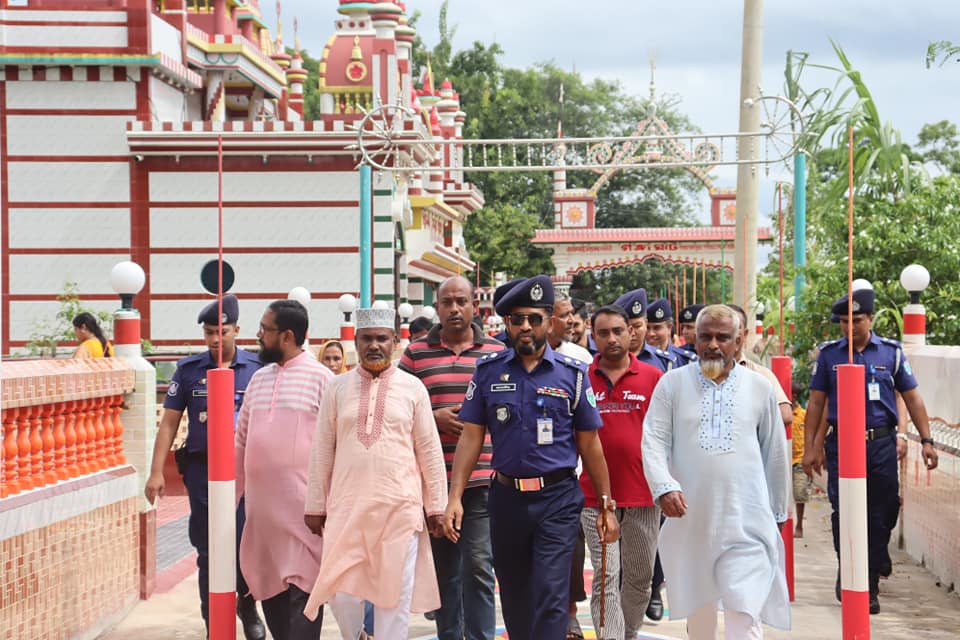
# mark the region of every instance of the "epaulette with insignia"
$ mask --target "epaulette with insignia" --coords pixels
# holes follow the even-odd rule
[[[675,362],[677,358],[673,353],[656,348],[655,350],[657,355],[660,356],[665,357]]]
[[[493,361],[500,353],[504,353],[506,351],[500,351],[496,352],[492,352],[480,357],[476,362],[476,367]]]
[[[817,349],[821,351],[827,348],[835,345],[839,343],[842,339],[834,339],[832,340],[825,341],[817,345]]]
[[[576,358],[568,356],[561,356],[560,354],[556,354],[556,359],[562,363],[572,368],[582,371],[587,371],[587,364]]]
[[[894,339],[888,338],[882,336],[878,336],[880,340],[884,343],[898,348],[902,348],[902,342]]]

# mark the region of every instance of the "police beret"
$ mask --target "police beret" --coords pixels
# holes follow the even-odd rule
[[[499,301],[495,307],[495,311],[502,317],[510,313],[514,308],[519,307],[552,308],[554,304],[554,288],[550,277],[546,275],[538,275],[522,281],[514,285]]]
[[[238,299],[233,295],[224,295],[222,299],[223,324],[234,324],[238,321],[239,313],[239,308]],[[214,301],[203,308],[198,316],[198,323],[214,325],[218,324],[218,302]]]
[[[647,295],[644,288],[639,288],[628,292],[619,297],[613,304],[618,306],[624,310],[627,314],[628,318],[643,318],[647,308]]]
[[[874,314],[875,292],[871,289],[860,289],[853,292],[853,299],[852,310],[853,314]],[[834,302],[831,308],[831,313],[841,318],[848,315],[848,296],[845,295]]]
[[[495,289],[492,301],[493,305],[495,308],[501,299],[514,287],[521,282],[527,279],[525,278],[516,278],[499,286]]]
[[[679,315],[679,321],[682,323],[690,323],[695,322],[699,312],[706,306],[701,304],[693,304],[684,308]]]
[[[672,308],[668,300],[664,298],[660,298],[649,304],[647,308],[647,322],[662,322],[673,318],[673,313]]]

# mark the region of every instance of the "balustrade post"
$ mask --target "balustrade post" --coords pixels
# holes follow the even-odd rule
[[[90,414],[93,421],[95,433],[95,442],[93,462],[96,470],[102,470],[109,467],[107,450],[106,435],[106,428],[104,422],[104,410],[106,403],[106,398],[102,396],[91,400],[91,410]]]
[[[112,408],[114,429],[114,454],[117,465],[121,465],[126,464],[126,456],[124,448],[123,437],[124,427],[121,418],[124,396],[120,394],[113,398]]]
[[[54,421],[53,416],[55,409],[54,403],[49,402],[42,406],[42,423],[43,427],[41,436],[43,445],[42,450],[42,464],[45,484],[49,485],[56,484],[58,480],[55,468],[54,457],[56,444],[53,432],[53,427]]]
[[[67,403],[63,401],[59,401],[55,403],[54,417],[54,464],[56,476],[59,481],[63,481],[69,478],[66,455],[66,434],[65,430]]]
[[[65,403],[65,457],[67,465],[67,472],[68,478],[72,478],[77,477],[80,473],[78,461],[78,449],[79,435],[77,427],[77,400],[71,399]]]
[[[34,485],[31,475],[30,462],[31,445],[30,438],[30,419],[31,407],[22,407],[20,413],[20,419],[18,423],[18,435],[17,442],[18,452],[17,459],[18,467],[19,487],[21,491],[26,491],[32,489]]]
[[[85,409],[87,401],[83,399],[79,399],[75,401],[75,412],[76,418],[75,422],[76,432],[76,465],[78,475],[87,475],[90,471],[87,462],[86,454],[87,450],[87,443],[90,437],[88,434]]]
[[[18,455],[17,432],[18,424],[17,419],[19,408],[3,408],[2,413],[3,417],[2,422],[4,434],[3,447],[4,456],[2,473],[4,481],[0,489],[0,499],[19,493],[20,489],[18,481]]]

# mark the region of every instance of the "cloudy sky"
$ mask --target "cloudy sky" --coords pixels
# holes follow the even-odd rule
[[[453,48],[466,48],[475,40],[500,43],[505,52],[502,62],[520,68],[543,60],[591,76],[619,80],[628,92],[643,96],[648,92],[650,55],[657,59],[656,85],[659,93],[674,94],[680,99],[679,107],[706,133],[734,132],[737,128],[743,4],[740,0],[601,0],[574,3],[570,0],[449,0],[448,23],[457,27]],[[803,1],[767,0],[764,10],[762,86],[765,94],[781,94],[786,50],[809,51],[812,63],[839,64],[828,42],[832,38],[840,43],[872,91],[882,118],[901,130],[905,142],[914,143],[922,124],[947,119],[960,123],[960,63],[926,69],[923,58],[929,41],[946,39],[960,42],[960,3],[956,0],[809,0]],[[298,16],[302,46],[318,57],[338,18],[336,0],[282,0],[285,40],[291,41],[293,17]],[[418,30],[429,47],[438,42],[438,14],[442,0],[407,0],[408,12],[421,11]],[[261,0],[265,21],[275,25],[275,7],[267,0]],[[721,169],[717,174],[721,185],[734,186],[735,172]],[[836,76],[824,73],[807,77],[831,85]]]

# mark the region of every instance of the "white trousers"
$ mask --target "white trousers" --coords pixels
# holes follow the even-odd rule
[[[414,578],[418,547],[418,537],[415,533],[411,538],[404,563],[400,599],[396,607],[390,609],[374,606],[374,628],[376,640],[407,640],[409,618],[414,582]],[[364,610],[364,598],[338,591],[329,602],[329,607],[337,622],[343,640],[356,640],[364,638],[363,632]]]
[[[742,612],[724,610],[724,640],[761,640],[763,636],[762,624],[754,621],[752,616]],[[687,630],[689,640],[717,640],[717,630],[718,614],[716,603],[710,603],[694,611],[687,619]]]

